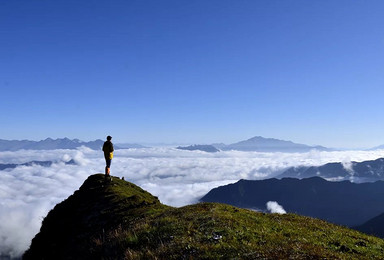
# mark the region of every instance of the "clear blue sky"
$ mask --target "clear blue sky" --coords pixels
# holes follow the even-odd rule
[[[240,141],[257,135],[333,147],[369,147],[384,143],[384,1],[317,0],[246,0],[176,0],[172,1],[144,0],[80,1],[76,0],[0,0],[0,84],[1,88],[0,115],[0,139],[39,139],[65,137],[92,140],[111,134],[116,142],[181,142],[200,143]]]

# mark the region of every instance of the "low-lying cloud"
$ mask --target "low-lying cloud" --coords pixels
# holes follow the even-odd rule
[[[353,164],[354,163],[350,160],[345,160],[341,162],[344,169],[352,176],[354,175]]]
[[[147,148],[141,149],[117,150],[111,166],[112,175],[121,177],[140,186],[159,198],[162,203],[176,207],[194,203],[214,187],[235,182],[241,179],[261,179],[273,177],[287,168],[300,165],[311,166],[317,166],[331,162],[341,162],[356,161],[373,160],[381,157],[383,151],[357,151],[329,152],[313,151],[306,153],[267,153],[230,151],[217,153],[208,153],[197,151],[185,151],[169,148]],[[73,193],[83,182],[90,175],[104,171],[104,159],[101,151],[96,151],[83,147],[74,150],[32,151],[0,152],[0,165],[9,163],[20,164],[32,161],[50,161],[55,162],[49,167],[36,165],[19,167],[0,171],[0,254],[9,254],[13,256],[20,256],[28,247],[32,238],[39,230],[42,220],[53,207]],[[66,164],[69,160],[74,160],[76,165]]]
[[[271,213],[286,214],[286,212],[282,206],[280,205],[275,201],[270,201],[266,203],[267,210]]]

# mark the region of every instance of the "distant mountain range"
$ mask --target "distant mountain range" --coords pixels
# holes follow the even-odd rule
[[[199,150],[208,152],[227,151],[232,151],[230,150],[239,151],[243,151],[266,152],[307,152],[313,150],[327,151],[331,151],[332,149],[321,146],[310,146],[302,144],[292,143],[294,142],[270,138],[265,138],[260,136],[256,136],[247,140],[227,145],[223,143],[214,143],[210,145],[194,145],[183,147],[180,146],[176,148],[178,149],[195,151],[193,150]]]
[[[216,143],[206,145],[198,144],[190,146],[182,146],[176,147],[182,149],[189,150],[214,151],[213,147],[218,150],[227,151],[233,150],[236,151],[272,152],[307,152],[312,150],[329,151],[336,150],[322,146],[313,146],[295,143],[291,141],[282,140],[271,138],[265,138],[260,136],[256,136],[249,139],[232,144]],[[76,139],[60,138],[56,139],[49,138],[40,141],[20,140],[8,140],[0,139],[0,151],[14,151],[23,149],[28,150],[43,150],[66,149],[75,149],[81,146],[84,146],[96,150],[101,149],[104,141],[99,139],[94,141],[86,142]],[[148,147],[134,143],[115,143],[115,149],[146,148]],[[384,145],[369,149],[371,150],[384,149]]]
[[[228,151],[228,150],[245,151],[270,152],[307,152],[314,149],[324,151],[328,151],[332,149],[321,146],[310,146],[302,144],[292,143],[294,142],[270,138],[265,138],[260,136],[256,136],[247,140],[227,145],[219,143],[220,144],[214,144],[212,145],[221,150]]]
[[[182,146],[177,147],[178,149],[187,150],[199,150],[209,152],[216,152],[220,150],[227,151],[231,150],[242,151],[273,152],[307,152],[314,149],[325,151],[332,150],[322,146],[310,146],[302,144],[292,143],[294,142],[256,136],[247,140],[227,145],[222,143],[218,143],[210,145],[194,145],[182,147]],[[100,150],[104,142],[105,141],[99,139],[94,141],[86,142],[76,139],[61,138],[57,139],[48,138],[40,141],[20,140],[6,140],[0,139],[0,151],[15,151],[24,149],[25,150],[44,150],[67,149],[74,149],[83,146],[96,150]],[[146,148],[145,146],[139,144],[123,143],[115,143],[115,149]]]
[[[0,164],[0,170],[11,169],[13,169],[20,166],[32,166],[37,165],[45,167],[49,167],[53,164],[58,162],[48,161],[30,161],[32,162],[28,162],[19,164]],[[73,159],[64,163],[67,165],[76,165],[75,159],[74,161]]]
[[[194,151],[199,150],[197,151],[202,151],[212,153],[213,153],[221,151],[212,145],[192,145],[184,147],[180,146],[176,148],[182,150]]]
[[[302,180],[290,178],[259,180],[261,181],[241,180],[236,183],[223,186],[213,189],[200,200],[204,202],[218,202],[246,208],[265,210],[266,203],[270,201],[275,201],[281,205],[288,212],[318,218],[338,224],[350,226],[357,226],[362,224],[384,212],[384,181],[379,181],[372,183],[355,184],[348,181],[336,182],[330,182],[318,177],[307,178]]]
[[[81,141],[78,139],[73,139],[73,140],[66,138],[62,138],[56,139],[49,138],[40,141],[20,140],[4,140],[0,139],[0,151],[15,151],[24,149],[25,150],[44,150],[67,149],[75,149],[79,147],[84,146],[94,150],[98,150],[102,148],[104,141],[99,139],[94,141],[87,142]],[[136,144],[121,144],[123,146],[115,145],[115,149],[139,148],[143,148],[143,146]]]
[[[316,176],[321,177],[328,180],[350,180],[354,182],[371,182],[379,180],[384,180],[384,158],[380,158],[380,159],[368,161],[360,162],[351,162],[347,164],[338,162],[336,163],[330,163],[320,166],[304,166],[294,167],[290,168],[277,177],[279,178],[290,177],[302,179]]]

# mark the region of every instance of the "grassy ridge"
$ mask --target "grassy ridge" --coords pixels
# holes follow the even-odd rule
[[[379,259],[383,257],[384,241],[380,239],[322,221],[292,214],[283,215],[258,213],[222,204],[212,203],[203,203],[176,209],[170,209],[160,214],[144,219],[125,229],[114,230],[106,243],[99,246],[107,247],[111,246],[111,250],[117,245],[126,252],[121,252],[129,259],[145,259],[159,257],[163,259],[198,258],[213,259],[223,258],[254,259],[260,258],[267,259],[352,259]]]
[[[41,231],[34,240],[27,256],[36,259],[48,256],[60,259],[59,252],[78,252],[66,254],[66,259],[101,259],[299,259],[384,259],[384,240],[316,219],[290,214],[281,215],[260,213],[219,203],[203,203],[177,208],[166,206],[160,203],[157,198],[133,184],[114,178],[111,183],[104,183],[103,175],[92,175],[77,192],[50,212],[44,221]],[[58,234],[56,226],[62,223],[63,211],[55,213],[61,206],[69,215],[75,214],[80,226],[70,232]],[[47,255],[51,243],[57,243],[58,236],[62,237],[62,248]],[[77,241],[75,243],[66,243],[68,239]],[[66,224],[71,225],[73,219]],[[53,229],[57,232],[48,232]]]

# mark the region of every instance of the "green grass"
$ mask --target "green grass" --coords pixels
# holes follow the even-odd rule
[[[84,184],[78,192],[62,203],[64,208],[78,213],[78,207],[85,207],[75,219],[85,218],[79,225],[91,225],[91,229],[74,229],[71,233],[62,235],[70,238],[81,237],[60,252],[74,249],[69,247],[78,246],[83,259],[274,259],[384,259],[384,240],[323,221],[293,214],[266,214],[217,203],[203,203],[177,208],[166,206],[160,203],[157,198],[135,185],[116,178],[106,183],[102,175],[93,175]],[[39,243],[43,243],[45,251],[54,239],[55,232],[41,234],[44,239],[31,245],[37,248]],[[47,215],[51,226],[45,227],[50,231],[60,220]],[[77,234],[78,230],[89,233]],[[95,217],[90,222],[89,214]],[[50,214],[60,218],[60,214]]]
[[[173,208],[151,217],[146,218],[125,230],[121,228],[111,239],[114,243],[121,244],[126,256],[132,256],[131,259],[155,259],[159,257],[163,259],[198,258],[209,259],[253,259],[257,258],[270,259],[377,259],[383,258],[384,241],[370,236],[322,221],[291,214],[280,215],[259,213],[222,204],[212,203],[203,203],[180,208]]]

